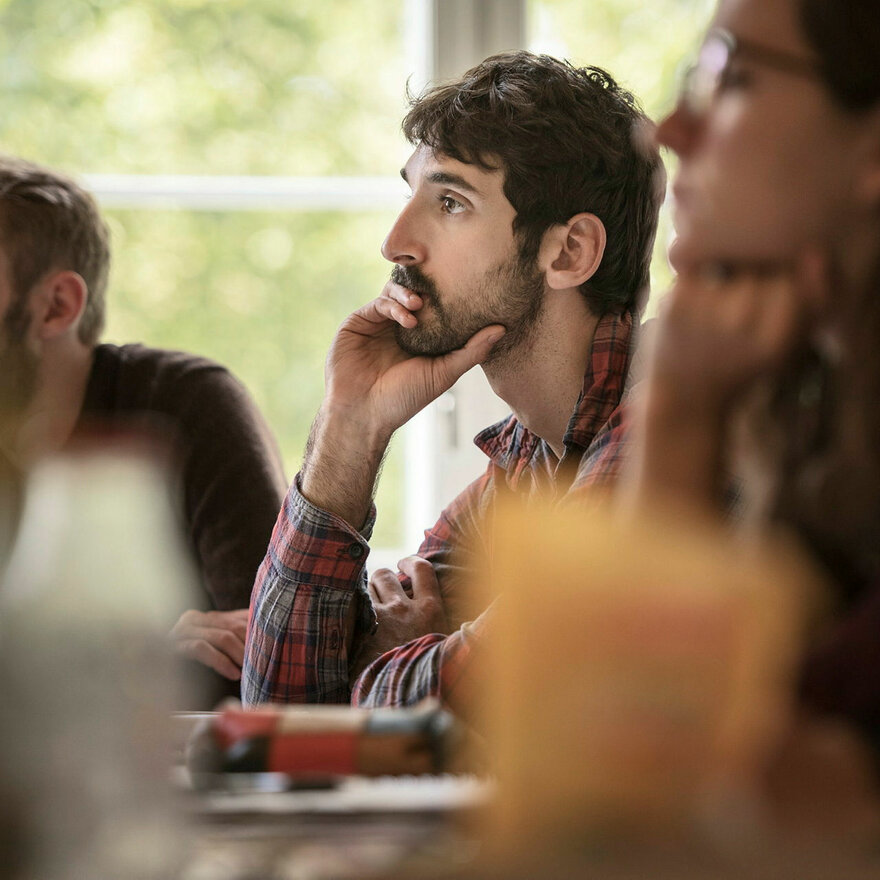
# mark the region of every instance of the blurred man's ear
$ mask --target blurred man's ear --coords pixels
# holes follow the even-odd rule
[[[554,225],[545,234],[538,256],[539,268],[544,269],[547,285],[552,289],[564,289],[577,288],[593,275],[600,264],[606,244],[605,226],[597,216],[587,213],[580,213],[572,217],[567,223]]]
[[[67,270],[52,273],[39,282],[35,292],[36,306],[36,322],[39,338],[43,340],[49,340],[64,334],[77,325],[87,303],[88,291],[86,283],[78,273]]]

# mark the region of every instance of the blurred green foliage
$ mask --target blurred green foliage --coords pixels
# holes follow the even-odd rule
[[[399,132],[406,82],[419,49],[410,44],[401,0],[0,0],[0,64],[4,87],[0,148],[74,173],[285,175],[395,175],[409,152]],[[115,259],[111,282],[108,341],[137,341],[205,354],[226,364],[247,383],[280,440],[289,477],[297,469],[311,419],[321,397],[323,358],[335,328],[347,313],[377,293],[389,271],[377,252],[394,212],[212,212],[113,209],[107,212],[113,232]],[[709,18],[710,0],[528,0],[530,45],[545,52],[605,67],[636,92],[653,115],[669,107],[679,65]],[[402,464],[399,447],[390,454],[380,489],[376,544],[399,546],[402,529]],[[663,287],[669,278],[662,255],[668,232],[660,235],[654,282]]]
[[[298,469],[309,426],[322,398],[324,358],[337,326],[344,317],[380,290],[388,275],[388,264],[378,256],[378,245],[394,218],[393,212],[353,214],[334,212],[212,212],[107,210],[116,253],[108,334],[115,341],[137,341],[206,354],[226,365],[245,382],[279,439],[289,478]],[[402,527],[402,464],[392,452],[380,488],[377,544],[399,546]]]
[[[4,147],[33,154],[42,161],[80,173],[93,172],[304,175],[395,173],[402,140],[397,136],[408,71],[405,66],[403,0],[78,0],[0,0],[0,52],[4,89],[0,136]]]

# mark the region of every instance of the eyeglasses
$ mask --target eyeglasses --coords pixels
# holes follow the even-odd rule
[[[740,38],[723,29],[712,29],[708,34],[700,50],[696,63],[687,70],[684,77],[679,98],[680,104],[691,114],[698,117],[704,115],[710,108],[719,90],[728,75],[732,63],[738,56],[782,72],[805,77],[814,78],[820,75],[821,69],[818,62],[781,50]]]

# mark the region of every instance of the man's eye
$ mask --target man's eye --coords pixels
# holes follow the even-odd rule
[[[457,200],[448,195],[440,197],[441,208],[445,213],[452,214],[458,214],[465,210],[465,206]]]

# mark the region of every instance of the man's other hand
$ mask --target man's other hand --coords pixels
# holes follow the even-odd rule
[[[403,587],[397,574],[388,569],[378,569],[372,573],[369,585],[369,592],[378,621],[377,631],[362,643],[353,672],[356,676],[372,661],[386,652],[430,633],[448,634],[448,624],[438,582],[431,563],[417,556],[412,556],[399,561],[399,571],[410,578],[412,587],[411,596]]]
[[[194,610],[185,611],[169,634],[177,654],[199,662],[232,681],[240,680],[248,618],[248,608],[231,611],[211,611],[205,612]]]

